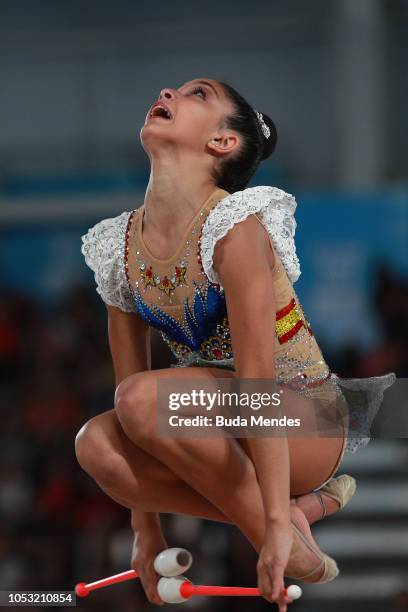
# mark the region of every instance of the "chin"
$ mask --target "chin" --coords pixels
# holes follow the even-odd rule
[[[140,135],[141,141],[146,141],[153,142],[153,140],[157,140],[158,137],[160,137],[160,130],[161,129],[157,130],[157,125],[156,128],[150,124],[152,123],[147,123],[142,126],[142,127],[140,131]]]
[[[154,120],[148,122],[142,126],[140,133],[143,134],[163,134],[163,136],[166,132],[162,128],[167,126],[159,125],[161,124],[157,121],[155,122]]]
[[[175,134],[167,131],[166,126],[162,130],[162,126],[158,125],[159,121],[153,126],[154,120],[142,126],[140,133],[140,138],[141,142],[146,144],[152,150],[156,144],[173,143],[177,140]]]

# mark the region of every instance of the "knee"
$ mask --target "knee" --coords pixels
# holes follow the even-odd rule
[[[156,391],[154,381],[150,375],[143,372],[129,376],[120,383],[116,389],[115,396],[115,411],[123,429],[129,436],[132,440],[153,437],[155,429],[154,411]]]
[[[84,424],[78,432],[75,438],[75,452],[78,462],[86,472],[99,481],[105,484],[114,483],[117,479],[119,466],[118,465],[118,457],[112,446],[106,438],[106,435],[99,422],[99,415],[92,418]]]

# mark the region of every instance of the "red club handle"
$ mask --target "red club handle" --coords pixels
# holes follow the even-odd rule
[[[259,596],[260,592],[259,588],[255,587],[218,586],[204,585],[195,585],[188,581],[185,581],[180,587],[180,594],[184,597],[188,598],[194,595],[227,596]]]
[[[105,587],[114,584],[122,582],[138,577],[137,571],[133,570],[129,570],[103,579],[87,584],[83,582],[76,584],[75,591],[78,596],[83,597],[89,595],[90,591]]]

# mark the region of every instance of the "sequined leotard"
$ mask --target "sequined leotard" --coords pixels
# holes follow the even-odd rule
[[[326,363],[293,286],[301,272],[294,243],[296,202],[293,196],[276,187],[258,186],[231,194],[221,189],[215,189],[190,222],[176,252],[166,260],[157,259],[149,250],[143,240],[144,206],[122,213],[116,217],[100,221],[82,237],[82,251],[88,264],[94,272],[98,292],[106,303],[116,306],[126,312],[136,312],[151,326],[157,329],[177,359],[177,368],[192,365],[208,365],[233,369],[234,363],[225,297],[221,281],[213,267],[213,254],[216,243],[238,222],[253,214],[266,229],[274,255],[275,264],[272,270],[276,315],[274,335],[276,380],[281,383],[300,379],[303,394],[328,393],[334,397],[341,393],[338,375],[332,372]],[[367,438],[355,435],[345,439],[344,451],[354,452],[367,443]]]

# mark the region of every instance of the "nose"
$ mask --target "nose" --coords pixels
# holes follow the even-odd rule
[[[160,92],[159,99],[165,98],[166,99],[173,99],[175,98],[175,94],[173,89],[169,88],[163,88]]]

